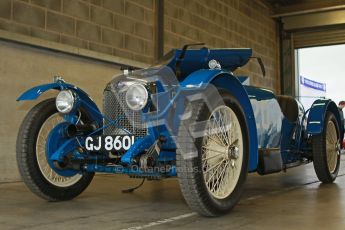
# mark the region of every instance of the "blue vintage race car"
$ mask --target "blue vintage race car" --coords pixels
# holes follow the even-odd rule
[[[334,182],[339,170],[341,143],[344,132],[340,115],[336,103],[327,99],[316,100],[310,109],[305,111],[302,105],[291,96],[276,96],[269,90],[247,85],[248,77],[234,76],[233,71],[247,63],[252,56],[252,49],[189,49],[185,46],[169,53],[160,65],[141,70],[125,69],[123,75],[117,77],[108,83],[104,90],[103,113],[84,91],[58,77],[51,83],[38,86],[28,90],[19,97],[17,101],[34,100],[46,91],[53,89],[59,91],[57,97],[42,101],[30,110],[20,128],[17,141],[17,161],[22,178],[32,192],[49,201],[69,200],[83,192],[90,183],[95,172],[121,174],[126,174],[133,178],[160,179],[177,176],[185,199],[190,208],[204,216],[216,216],[227,212],[239,201],[248,172],[257,172],[262,175],[273,173],[313,161],[317,176],[324,183]],[[130,193],[135,188],[123,191]]]

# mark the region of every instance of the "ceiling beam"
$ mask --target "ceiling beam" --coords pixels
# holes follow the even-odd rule
[[[271,17],[276,18],[291,16],[301,15],[306,14],[322,12],[338,10],[345,9],[345,5],[339,5],[337,6],[326,7],[320,8],[312,9],[296,11],[285,13],[275,14]]]
[[[332,10],[322,11],[318,11],[306,12],[302,14],[284,15],[279,16],[282,20],[284,26],[284,30],[288,30],[287,31],[303,29],[320,27],[327,26],[334,26],[345,25],[345,7],[339,8]]]

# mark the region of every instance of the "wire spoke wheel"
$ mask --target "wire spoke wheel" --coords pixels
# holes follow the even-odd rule
[[[339,139],[338,141],[337,133],[335,125],[332,121],[329,121],[327,124],[326,139],[326,152],[328,167],[329,170],[332,174],[336,170],[337,164],[338,155],[340,154],[338,145]]]
[[[179,126],[178,140],[182,140],[176,152],[176,161],[177,173],[182,193],[187,203],[193,211],[205,216],[217,216],[225,214],[233,208],[240,199],[246,179],[248,170],[249,154],[249,137],[247,121],[242,107],[238,100],[229,92],[225,90],[219,89],[218,91],[221,97],[211,108],[201,100],[189,104],[186,110],[189,111],[189,117]],[[189,136],[197,129],[198,136],[194,139]],[[193,157],[184,157],[184,153],[189,156],[189,152],[198,153]]]
[[[16,146],[16,156],[19,171],[24,182],[31,191],[38,196],[46,200],[53,201],[60,201],[73,199],[85,190],[93,179],[94,173],[92,172],[80,171],[66,167],[68,159],[61,165],[50,160],[50,156],[68,139],[61,134],[61,128],[65,126],[66,121],[57,111],[55,103],[55,98],[50,98],[39,103],[30,110],[24,119],[19,129]],[[88,113],[81,109],[81,121],[90,122]]]
[[[324,183],[331,183],[335,180],[337,176],[339,171],[340,159],[340,130],[339,123],[335,116],[332,112],[328,111],[326,114],[323,127],[322,133],[312,136],[312,146],[313,162],[315,171],[317,175],[318,179]]]
[[[46,148],[46,141],[52,129],[64,121],[63,117],[60,114],[56,113],[51,116],[43,123],[39,132],[36,143],[36,157],[39,168],[42,174],[45,178],[48,181],[52,184],[59,187],[66,187],[70,186],[74,184],[80,180],[82,176],[81,174],[77,174],[73,176],[69,177],[65,176],[61,176],[55,172],[48,162]]]
[[[209,119],[206,135],[203,139],[202,150],[202,165],[204,180],[209,193],[214,197],[218,199],[223,199],[229,196],[235,188],[240,175],[243,158],[243,148],[242,133],[239,121],[233,110],[227,106],[223,105],[216,108],[212,113]]]

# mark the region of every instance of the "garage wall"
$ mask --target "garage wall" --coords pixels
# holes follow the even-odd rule
[[[16,102],[16,98],[25,90],[39,84],[49,83],[53,81],[53,75],[61,75],[67,82],[75,84],[90,94],[101,108],[102,94],[105,84],[111,80],[113,76],[120,73],[117,66],[91,60],[53,52],[5,42],[0,42],[0,52],[2,56],[7,58],[0,58],[0,80],[1,84],[0,97],[0,157],[1,161],[0,168],[0,182],[7,181],[15,181],[20,179],[15,158],[15,146],[16,138],[19,126],[25,115],[32,106],[39,102],[38,101]],[[39,100],[55,96],[55,92],[53,91],[42,95]]]
[[[248,0],[165,0],[165,52],[174,47],[180,47],[185,43],[205,42],[208,46],[215,47],[249,47],[253,48],[254,56],[262,57],[267,71],[266,79],[262,77],[260,68],[256,61],[252,60],[248,65],[239,71],[239,74],[244,74],[251,77],[251,84],[266,87],[279,92],[279,78],[278,37],[276,25],[275,21],[271,18],[271,12],[267,7],[258,1]]]
[[[35,85],[50,82],[54,75],[62,75],[67,81],[77,85],[89,92],[100,106],[101,94],[104,86],[115,74],[119,73],[119,66],[111,63],[118,63],[142,67],[154,62],[155,4],[157,0],[0,0],[0,53],[4,58],[0,58],[0,80],[1,84],[0,97],[0,155],[2,162],[0,169],[0,181],[12,181],[19,180],[15,159],[15,141],[19,125],[26,113],[36,102],[14,102],[21,92]],[[164,50],[166,51],[190,42],[205,42],[211,47],[253,47],[255,56],[261,56],[266,66],[267,72],[266,78],[261,77],[261,71],[256,61],[252,61],[244,68],[238,71],[239,74],[249,74],[253,85],[263,86],[278,91],[279,87],[278,66],[278,48],[275,22],[270,18],[271,11],[259,1],[247,0],[165,0],[164,27]],[[51,92],[41,98],[52,97]]]
[[[101,53],[116,56],[146,63],[154,63],[155,0],[35,0],[0,0],[0,30],[10,31],[16,33],[68,45]],[[270,17],[272,12],[258,0],[164,0],[165,10],[165,28],[164,39],[166,52],[172,48],[180,47],[184,44],[192,42],[204,42],[211,47],[252,47],[255,55],[263,57],[267,72],[267,77],[262,79],[260,67],[253,61],[239,73],[250,75],[252,84],[267,87],[274,90],[279,91],[278,52],[278,44],[276,24]]]
[[[151,63],[153,59],[153,0],[95,0],[91,1],[73,0],[0,0],[0,29],[59,43],[103,53],[148,63]]]

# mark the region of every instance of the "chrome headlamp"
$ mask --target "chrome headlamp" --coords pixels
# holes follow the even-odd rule
[[[75,102],[75,97],[72,91],[70,90],[64,90],[60,91],[56,98],[56,107],[59,112],[65,114],[71,112],[74,106]]]
[[[148,101],[149,96],[146,87],[142,84],[138,83],[134,83],[128,87],[126,94],[126,102],[128,107],[133,110],[137,111],[143,109],[146,105]]]

